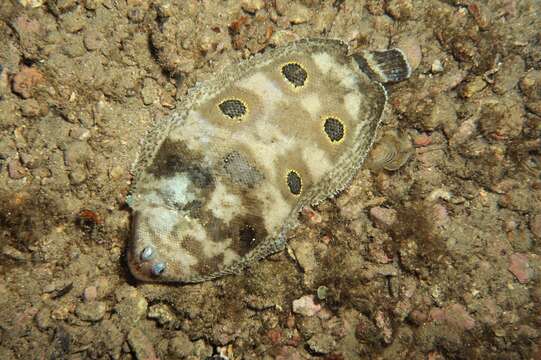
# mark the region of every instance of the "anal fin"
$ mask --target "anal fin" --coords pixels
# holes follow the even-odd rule
[[[353,56],[360,69],[372,79],[381,83],[392,83],[404,80],[410,77],[411,73],[411,68],[404,53],[400,49],[394,48],[389,50],[377,51],[363,51]]]

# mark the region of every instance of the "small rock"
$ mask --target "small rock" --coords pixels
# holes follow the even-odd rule
[[[133,328],[128,334],[128,338],[127,339],[130,346],[135,355],[138,360],[159,360],[154,349],[152,344],[150,341],[141,330],[137,328]]]
[[[535,237],[539,239],[541,239],[541,214],[537,214],[537,215],[531,217],[530,221],[529,222],[529,226],[530,230]]]
[[[203,359],[211,355],[213,351],[212,346],[208,345],[204,340],[201,339],[193,343],[194,347],[193,353],[197,360],[198,359]]]
[[[90,136],[90,131],[87,129],[80,127],[76,128],[74,128],[70,130],[69,135],[73,138],[80,141],[83,141],[89,138]]]
[[[63,29],[70,33],[75,33],[80,31],[84,28],[86,20],[86,16],[85,16],[79,11],[75,11],[62,17],[62,25]]]
[[[148,105],[159,102],[159,89],[156,83],[153,79],[149,78],[145,78],[143,83],[143,87],[141,91],[141,95],[143,100],[144,105]]]
[[[528,258],[526,254],[516,253],[509,256],[509,263],[508,270],[516,277],[519,282],[523,284],[528,283],[532,275],[532,270],[529,265]]]
[[[520,79],[523,75],[525,70],[525,65],[524,61],[521,56],[517,55],[512,55],[503,61],[503,63],[500,67],[494,78],[494,83],[493,87],[495,93],[502,94],[512,89],[516,86]]]
[[[24,168],[19,159],[13,159],[8,162],[8,174],[11,179],[15,179],[15,180],[23,178],[27,176],[27,172],[26,168]]]
[[[467,99],[480,92],[486,88],[488,84],[485,81],[480,75],[469,82],[461,89],[460,93],[462,97]]]
[[[309,316],[307,317],[313,316],[318,313],[321,309],[321,305],[315,303],[313,295],[306,295],[293,301],[293,312],[305,316]]]
[[[95,286],[88,286],[90,287],[86,287],[83,292],[83,300],[87,303],[89,303],[95,301],[97,297],[97,287]]]
[[[46,330],[53,327],[53,324],[51,316],[51,310],[47,307],[43,307],[36,315],[35,319],[37,325],[40,330]]]
[[[178,332],[175,337],[169,340],[168,349],[169,355],[174,356],[180,358],[184,358],[189,356],[193,354],[194,348],[194,344],[190,340],[188,336],[183,332]]]
[[[402,20],[410,18],[412,14],[413,10],[413,5],[412,0],[387,0],[385,8],[386,12],[392,17],[397,20]]]
[[[541,116],[541,100],[536,100],[538,101],[531,101],[526,103],[526,108],[533,113],[539,116]]]
[[[432,131],[436,129],[441,126],[444,128],[455,127],[457,119],[457,115],[454,102],[448,95],[444,94],[440,94],[434,99],[434,104],[429,115],[421,117],[419,120],[424,129],[427,130]]]
[[[41,7],[45,1],[46,0],[17,0],[19,4],[20,4],[24,7],[30,8],[34,8]]]
[[[148,304],[145,298],[139,294],[139,292],[135,288],[125,285],[116,290],[115,295],[118,302],[115,306],[115,310],[120,317],[122,322],[127,326],[132,326],[138,322],[146,316]]]
[[[243,0],[241,3],[241,8],[245,11],[252,14],[256,13],[258,10],[262,9],[265,5],[265,1],[263,0]]]
[[[279,47],[294,41],[298,40],[300,37],[295,33],[289,30],[280,30],[273,33],[269,41],[269,44]]]
[[[471,317],[471,316],[466,310],[463,305],[459,304],[452,304],[445,308],[445,317],[448,322],[454,325],[463,330],[470,330],[474,328],[475,324],[475,319]]]
[[[382,207],[374,207],[370,209],[370,216],[372,220],[376,226],[382,229],[388,229],[395,223],[397,216],[396,210]]]
[[[422,147],[430,145],[432,142],[432,140],[430,136],[424,133],[422,133],[415,137],[414,136],[413,143],[414,145],[418,147]]]
[[[300,24],[308,22],[312,18],[312,13],[310,9],[303,5],[299,3],[295,2],[288,7],[286,14],[289,20],[293,24]]]
[[[93,302],[89,303],[79,303],[75,310],[76,315],[82,320],[87,321],[100,321],[105,315],[107,308],[105,302]]]
[[[104,0],[86,0],[84,3],[85,9],[90,10],[95,10],[100,6],[103,1]]]
[[[27,98],[31,97],[35,86],[42,82],[44,79],[43,75],[35,68],[31,67],[24,67],[21,71],[14,76],[13,81],[12,88],[15,93],[19,94],[22,98]]]
[[[40,106],[38,102],[34,99],[27,99],[22,102],[21,107],[21,112],[23,116],[28,117],[35,117],[39,115],[40,115]]]
[[[77,0],[52,0],[47,2],[48,5],[50,10],[53,14],[57,16],[61,14],[65,13],[73,9],[77,6]]]
[[[93,51],[98,49],[101,48],[103,41],[101,33],[100,33],[94,29],[90,28],[85,34],[83,39],[83,43],[85,47],[88,51]]]
[[[532,100],[537,100],[541,99],[541,70],[531,70],[520,80],[519,85],[520,89],[526,97]]]
[[[79,185],[85,182],[87,178],[85,170],[81,167],[75,167],[69,174],[70,183],[73,185]]]
[[[173,312],[169,308],[166,304],[156,304],[149,307],[147,316],[148,318],[157,320],[160,325],[166,327],[171,328],[175,327],[179,323],[177,318]]]
[[[444,68],[442,63],[439,59],[435,59],[437,60],[434,60],[431,66],[431,72],[434,73],[434,74],[443,72]]]
[[[411,68],[412,72],[416,70],[420,64],[422,59],[422,52],[417,38],[413,36],[403,37],[403,38],[399,39],[396,45],[405,55],[408,61]]]
[[[327,334],[321,333],[317,333],[308,340],[307,343],[310,349],[314,352],[318,354],[327,354],[333,351],[336,347],[336,342],[332,336]]]
[[[5,245],[2,249],[2,254],[7,257],[13,260],[18,261],[24,261],[29,259],[29,255],[24,253],[20,251],[14,247],[9,245]]]

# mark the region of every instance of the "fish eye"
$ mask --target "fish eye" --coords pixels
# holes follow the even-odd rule
[[[158,262],[151,266],[151,271],[154,276],[158,276],[162,274],[165,271],[166,267],[165,263],[163,262]]]
[[[151,260],[154,255],[154,249],[148,246],[144,248],[143,248],[142,252],[141,250],[140,257],[141,261],[146,261]]]

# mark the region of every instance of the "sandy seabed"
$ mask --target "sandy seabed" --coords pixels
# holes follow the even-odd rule
[[[204,359],[217,353],[232,359],[541,359],[541,2],[534,0],[403,0],[331,1],[249,0],[241,1],[7,0],[0,3],[0,359]],[[333,38],[346,42],[353,50],[401,47],[415,68],[411,79],[389,87],[389,108],[380,136],[396,132],[411,143],[413,155],[397,170],[363,168],[346,191],[302,216],[302,225],[290,234],[289,249],[253,266],[243,275],[187,286],[139,284],[128,273],[123,255],[129,240],[130,213],[124,202],[131,180],[130,168],[152,123],[175,112],[176,104],[194,84],[255,53],[299,39],[316,37]]]

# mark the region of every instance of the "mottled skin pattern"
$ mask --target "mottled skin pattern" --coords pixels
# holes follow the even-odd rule
[[[133,275],[144,281],[177,282],[197,282],[239,272],[248,265],[284,248],[287,231],[297,224],[299,211],[305,206],[317,203],[334,195],[345,187],[361,165],[371,147],[386,101],[385,89],[362,72],[343,43],[333,40],[306,40],[266,52],[232,67],[214,79],[195,88],[188,96],[177,113],[156,127],[149,137],[135,169],[135,179],[130,204],[133,209],[133,236],[128,252],[128,262]]]

